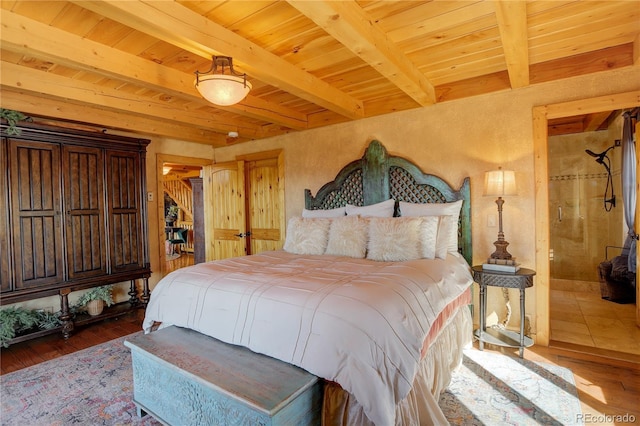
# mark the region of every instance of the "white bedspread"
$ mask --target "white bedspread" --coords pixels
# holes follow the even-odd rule
[[[408,394],[417,371],[423,341],[440,311],[469,287],[473,281],[467,263],[460,257],[450,254],[446,260],[415,260],[404,262],[381,262],[333,256],[300,256],[281,251],[273,251],[260,254],[201,264],[175,271],[161,280],[152,292],[143,326],[148,331],[155,320],[165,326],[173,325],[190,328],[228,343],[237,344],[298,366],[320,377],[337,382],[358,400],[367,416],[377,425],[394,425],[395,405]]]

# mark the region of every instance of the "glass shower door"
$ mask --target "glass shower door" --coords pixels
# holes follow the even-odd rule
[[[590,266],[592,262],[588,244],[589,234],[589,228],[585,226],[587,221],[583,182],[579,174],[550,174],[549,190],[550,222],[550,273],[552,278],[587,281],[597,281],[596,268]]]

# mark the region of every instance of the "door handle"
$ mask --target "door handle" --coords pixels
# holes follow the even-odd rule
[[[561,222],[562,222],[562,207],[560,206],[558,206],[558,221]]]
[[[236,236],[240,238],[244,238],[250,236],[251,234],[251,232],[248,232],[244,233],[234,234],[234,236]]]

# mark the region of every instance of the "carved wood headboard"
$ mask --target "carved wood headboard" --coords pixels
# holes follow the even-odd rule
[[[423,173],[420,168],[408,160],[397,156],[390,156],[379,141],[374,140],[369,145],[363,157],[348,164],[339,172],[334,180],[322,186],[314,197],[309,189],[305,189],[305,207],[310,210],[339,208],[347,205],[364,206],[373,204],[393,198],[396,202],[396,216],[399,201],[415,203],[440,203],[464,200],[461,209],[458,234],[460,251],[470,265],[472,261],[470,195],[470,182],[468,176],[457,191],[439,177]]]

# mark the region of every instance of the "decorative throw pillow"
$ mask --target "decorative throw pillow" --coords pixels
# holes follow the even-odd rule
[[[457,230],[457,221],[454,222],[454,216],[438,216],[438,222],[436,243],[435,252],[435,257],[441,259],[446,259],[447,253],[450,252],[450,236],[453,230]],[[457,232],[456,235],[457,238]]]
[[[436,256],[437,239],[440,217],[436,216],[430,216],[428,217],[422,217],[420,238],[421,252],[421,257],[429,259],[434,259]],[[445,243],[445,256],[447,246]]]
[[[390,199],[385,201],[378,203],[366,206],[356,206],[347,204],[346,209],[346,214],[349,216],[354,215],[358,215],[364,217],[393,217],[394,213],[395,204],[395,200]]]
[[[368,237],[368,220],[357,216],[348,216],[340,218],[336,218],[332,220],[329,232],[329,239],[325,254],[331,255],[346,256],[356,258],[364,258],[366,253]]]
[[[291,253],[307,255],[323,255],[326,249],[330,224],[332,219],[320,218],[311,218],[293,217],[288,221],[286,240],[285,238],[284,250]]]
[[[452,224],[447,224],[448,238],[448,251],[454,253],[458,253],[458,223],[463,200],[459,200],[451,203],[433,203],[419,204],[415,203],[399,202],[399,208],[402,217],[425,216],[452,216]]]
[[[345,216],[346,212],[346,207],[341,207],[339,208],[323,210],[317,209],[319,210],[313,210],[303,209],[302,216],[304,218],[327,218],[340,217]]]
[[[368,259],[379,261],[402,261],[420,258],[420,239],[422,218],[371,218],[369,221],[369,240],[367,256]]]

